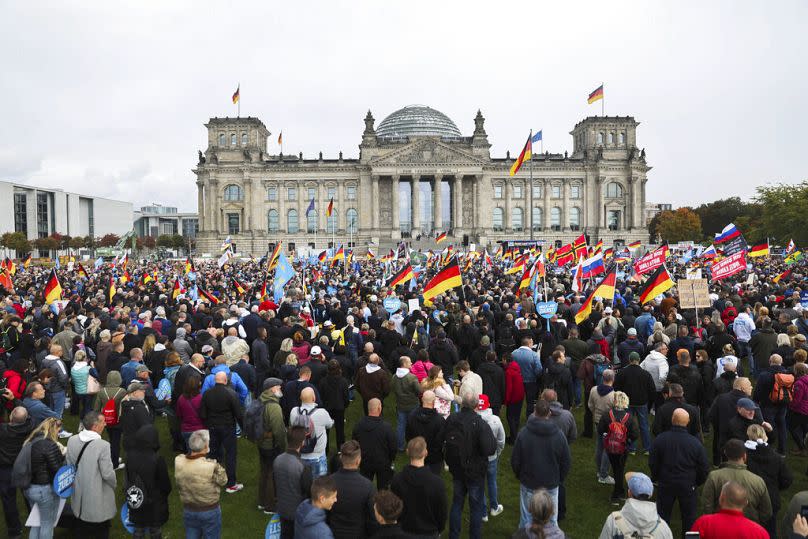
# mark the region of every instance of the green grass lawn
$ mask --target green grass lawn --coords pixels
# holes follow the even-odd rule
[[[596,538],[605,519],[614,508],[609,502],[612,486],[599,484],[596,479],[594,461],[594,440],[582,437],[571,445],[573,462],[572,469],[566,481],[567,493],[567,518],[559,524],[571,538]],[[257,509],[257,492],[258,458],[255,446],[245,439],[239,439],[238,480],[246,485],[243,491],[235,494],[222,494],[223,538],[262,537],[269,518]],[[506,447],[500,458],[498,480],[500,501],[506,509],[503,513],[483,524],[483,534],[487,537],[509,537],[518,528],[519,514],[519,486],[510,467],[510,445]],[[794,485],[782,495],[784,508],[795,492],[808,489],[808,478],[805,473],[808,459],[789,456],[788,460],[795,476]],[[166,539],[184,537],[179,496],[176,490],[170,495],[170,522],[163,528]],[[156,420],[161,435],[162,451],[168,463],[172,478],[174,454],[170,450],[170,440],[166,419],[161,417]],[[354,424],[362,412],[361,401],[355,400],[347,412],[346,436],[350,436]],[[628,458],[627,471],[648,471],[647,458],[639,454]],[[395,425],[393,396],[386,400],[385,417]],[[119,520],[114,521],[112,537],[122,537],[126,535]],[[65,423],[69,430],[76,433],[77,417],[66,415]],[[580,432],[583,424],[583,408],[574,410]],[[673,519],[674,536],[679,536],[680,526],[677,512]],[[120,485],[123,472],[118,472],[119,486],[117,494],[119,508],[122,499]],[[395,464],[398,470],[406,463],[406,456],[400,455]],[[445,472],[444,476],[449,486],[449,495],[451,500],[451,476]],[[330,449],[334,452],[334,442],[332,436]],[[464,536],[467,520],[467,515],[464,519]],[[711,448],[709,436],[706,443]]]

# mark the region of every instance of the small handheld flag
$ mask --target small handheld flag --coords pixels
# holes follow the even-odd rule
[[[438,233],[436,237],[436,243],[439,244],[446,240],[447,234],[446,232],[440,232],[442,233]]]
[[[48,305],[54,302],[54,301],[61,300],[63,291],[57,276],[55,269],[52,269],[45,287],[45,301]]]

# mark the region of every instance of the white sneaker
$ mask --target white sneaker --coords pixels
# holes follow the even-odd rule
[[[58,434],[58,438],[63,439],[68,438],[73,435],[72,434],[71,432],[65,430],[61,430]]]
[[[240,491],[244,488],[244,484],[237,483],[231,487],[226,488],[226,492],[229,494],[236,493]]]
[[[125,468],[125,464],[123,461],[119,461],[119,463],[117,467],[116,466],[116,470],[121,470]]]
[[[486,515],[482,517],[482,522],[488,522],[489,520],[489,519],[488,515]]]
[[[495,508],[490,510],[490,514],[492,517],[496,517],[504,511],[504,508],[502,504],[497,504],[499,505]]]
[[[600,476],[597,481],[601,484],[615,485],[615,481],[613,477],[607,475],[608,476],[601,478]]]

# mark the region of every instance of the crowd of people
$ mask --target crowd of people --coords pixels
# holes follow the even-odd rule
[[[106,264],[93,272],[33,267],[17,270],[12,289],[0,288],[4,316],[0,328],[2,419],[0,426],[0,493],[9,537],[23,537],[17,492],[39,513],[29,537],[49,538],[57,526],[72,529],[76,536],[107,537],[119,511],[115,494],[122,494],[133,536],[158,538],[169,519],[181,519],[187,538],[233,536],[238,525],[221,509],[221,494],[238,496],[246,480],[257,483],[257,514],[276,517],[280,538],[460,537],[481,538],[485,523],[507,511],[520,514],[513,537],[541,539],[563,538],[569,492],[565,485],[573,467],[585,466],[593,484],[610,484],[613,510],[590,536],[667,538],[677,502],[683,531],[692,530],[704,538],[807,537],[808,491],[798,492],[783,510],[781,493],[794,481],[793,456],[808,456],[808,312],[799,299],[806,285],[800,265],[780,280],[777,263],[750,267],[748,275],[711,284],[709,308],[698,311],[679,307],[676,287],[641,305],[634,280],[619,279],[614,301],[593,300],[591,314],[575,323],[587,292],[577,293],[567,270],[550,271],[537,299],[498,263],[478,259],[466,263],[462,285],[426,303],[420,295],[424,282],[439,268],[427,268],[415,286],[386,287],[383,267],[378,261],[356,262],[351,269],[298,266],[299,274],[278,303],[266,295],[266,264],[245,261],[220,268],[215,262]],[[519,484],[519,507],[504,507],[498,492],[503,474],[511,474]],[[580,437],[594,439],[594,456],[573,464],[570,447]],[[247,480],[237,475],[239,459],[255,459],[260,472]],[[546,319],[536,312],[538,299],[556,301],[556,312]],[[55,275],[63,300],[44,303]],[[346,409],[361,401],[360,419],[346,424]],[[170,514],[169,497],[177,490],[183,514]],[[64,414],[79,416],[77,433],[68,432]],[[384,300],[393,294],[403,301],[388,313]],[[245,456],[238,438],[247,438],[256,448]],[[164,459],[161,444],[174,450],[173,464]],[[640,472],[637,456],[647,459],[648,474]],[[76,473],[63,485],[65,464]],[[408,464],[395,466],[402,452]],[[189,295],[190,286],[207,292]]]

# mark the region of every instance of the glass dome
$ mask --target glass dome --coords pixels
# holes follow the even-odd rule
[[[410,105],[394,112],[381,121],[377,129],[377,137],[389,138],[421,136],[462,137],[461,132],[450,118],[439,111],[423,105]]]

